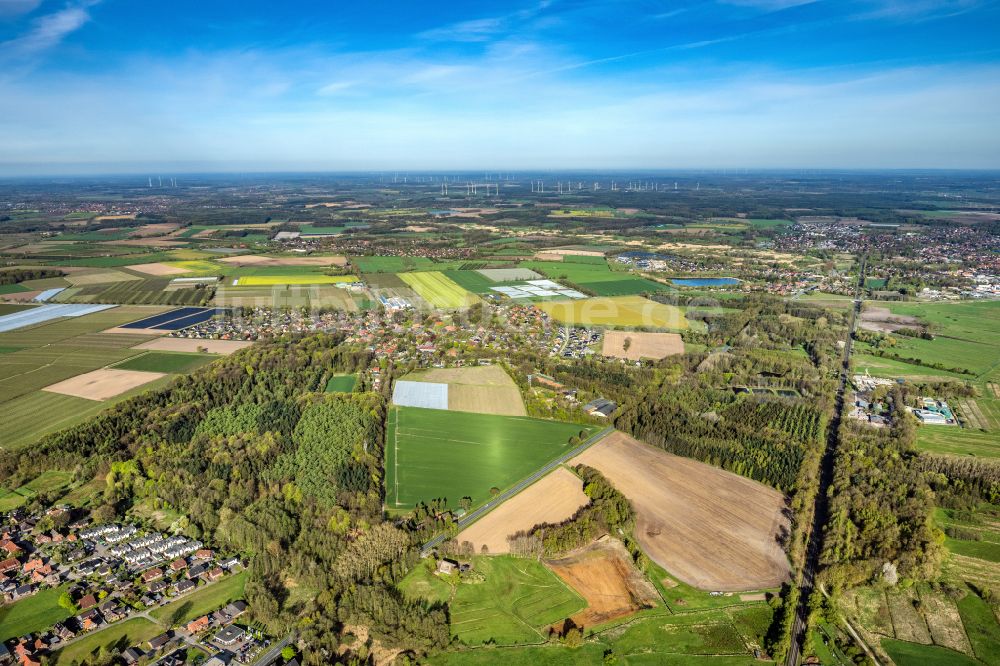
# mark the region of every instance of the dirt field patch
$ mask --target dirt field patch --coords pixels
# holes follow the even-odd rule
[[[569,518],[581,507],[587,504],[589,500],[582,490],[582,484],[579,478],[565,468],[558,468],[498,507],[457,535],[456,540],[460,542],[470,541],[478,554],[485,544],[490,554],[509,554],[508,536],[530,529],[536,525],[546,523],[558,523]]]
[[[642,608],[651,608],[657,605],[658,596],[655,589],[636,569],[623,545],[615,539],[603,539],[560,559],[545,562],[555,573],[587,601],[587,607],[570,618],[579,626],[588,627],[632,614]]]
[[[903,328],[909,328],[923,331],[924,327],[917,318],[906,315],[893,315],[887,307],[878,307],[868,306],[862,311],[859,324],[863,329],[875,332],[891,333]]]
[[[228,355],[253,344],[249,341],[225,340],[210,340],[163,337],[136,345],[135,349],[182,352],[197,352],[204,348],[208,353]]]
[[[570,464],[586,464],[599,470],[630,500],[636,513],[636,538],[648,556],[682,581],[702,589],[725,591],[746,591],[774,587],[788,579],[789,563],[778,542],[778,536],[789,531],[789,521],[783,514],[785,499],[781,493],[754,481],[703,463],[673,455],[640,442],[622,433],[614,433],[572,460]]]
[[[679,334],[615,331],[607,331],[604,336],[602,354],[606,356],[631,360],[637,360],[644,358],[659,360],[669,355],[684,354],[683,340]],[[627,340],[629,348],[625,348]]]
[[[944,646],[966,654],[972,654],[972,649],[967,636],[956,604],[944,594],[926,591],[922,589],[920,596],[930,633],[935,644]]]
[[[336,266],[341,267],[347,264],[346,256],[331,256],[273,257],[261,255],[240,255],[218,259],[218,261],[238,266],[260,266],[265,267],[270,266],[274,267],[289,266]]]
[[[402,228],[403,231],[411,232],[416,233],[421,233],[433,231],[434,227],[427,226],[413,225],[409,225]]]
[[[68,275],[66,279],[74,286],[82,286],[98,284],[123,282],[128,281],[141,280],[140,276],[131,275],[121,271],[100,271],[89,273],[75,273]]]
[[[905,590],[889,591],[886,595],[894,632],[897,639],[923,644],[931,644],[931,637],[926,623],[923,617],[913,604],[916,595],[913,589],[909,588]]]
[[[134,271],[153,276],[167,276],[180,275],[190,272],[180,267],[171,266],[158,262],[153,263],[139,264],[128,266],[128,269]]]
[[[165,376],[165,373],[111,369],[99,369],[51,385],[41,390],[83,398],[91,400],[102,401],[116,396],[127,391]]]
[[[163,222],[165,223],[153,223],[144,225],[136,230],[133,234],[134,237],[139,238],[168,234],[181,228],[180,223]]]

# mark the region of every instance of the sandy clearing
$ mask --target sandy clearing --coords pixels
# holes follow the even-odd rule
[[[622,433],[614,433],[573,459],[570,464],[586,464],[599,470],[630,500],[636,513],[636,538],[648,556],[682,581],[702,589],[725,591],[746,591],[774,587],[789,579],[789,563],[777,539],[789,530],[789,520],[782,514],[786,502],[781,493],[756,482],[703,463],[674,455],[647,445]]]
[[[262,255],[239,255],[217,259],[218,261],[239,266],[272,266],[276,267],[285,266],[336,266],[341,267],[347,265],[347,258],[342,256],[315,256],[293,257],[270,257]]]
[[[419,233],[434,231],[434,227],[427,226],[413,225],[407,225],[409,226],[402,227],[402,231],[406,231],[410,232]]]
[[[545,562],[547,566],[587,601],[587,607],[570,618],[577,626],[588,627],[629,615],[638,610],[657,606],[658,596],[655,587],[638,572],[621,543],[614,539],[603,538],[562,558]]]
[[[165,373],[150,372],[105,368],[82,374],[43,388],[44,391],[99,401],[105,400],[165,376]]]
[[[877,332],[891,333],[902,328],[912,328],[918,330],[924,330],[923,326],[918,318],[908,315],[895,315],[886,307],[867,305],[861,313],[859,324],[862,329]]]
[[[164,264],[159,262],[153,263],[139,264],[127,266],[128,269],[134,271],[154,276],[168,276],[185,274],[191,272],[184,269]]]
[[[666,333],[633,332],[619,331],[607,331],[604,335],[602,350],[604,356],[634,360],[645,358],[659,360],[669,355],[684,354],[683,340],[679,334]],[[625,351],[624,344],[626,340],[630,341],[629,348]]]
[[[208,353],[227,355],[254,344],[250,341],[224,340],[211,340],[184,338],[163,337],[136,345],[133,349],[185,352],[197,352],[204,348]]]
[[[482,546],[486,546],[490,554],[510,553],[507,538],[520,531],[527,531],[536,525],[546,523],[559,523],[573,516],[579,508],[586,505],[589,500],[582,490],[582,481],[566,468],[560,467],[492,511],[457,535],[456,542],[472,542],[476,553],[481,552]]]

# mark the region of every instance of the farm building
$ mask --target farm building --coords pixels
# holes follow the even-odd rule
[[[598,398],[583,405],[582,409],[590,415],[605,418],[609,417],[617,408],[617,404],[610,400],[603,398]]]

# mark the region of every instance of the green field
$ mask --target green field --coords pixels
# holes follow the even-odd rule
[[[968,376],[939,369],[931,368],[864,353],[853,353],[852,358],[852,366],[858,371],[862,373],[867,369],[874,376],[893,378],[902,378],[918,380],[948,379],[967,380]]]
[[[4,284],[0,285],[0,294],[7,294],[25,292],[31,290],[23,285],[18,283],[13,283],[11,284]]]
[[[162,388],[173,380],[169,377],[165,377],[104,401],[95,401],[82,398],[43,391],[35,391],[3,403],[1,407],[5,412],[3,428],[0,434],[0,448],[18,449],[33,444],[45,435],[71,426],[95,415],[121,401],[147,391]]]
[[[962,621],[976,657],[986,664],[1000,664],[1000,629],[997,618],[989,604],[977,595],[971,591],[957,603],[958,608]]]
[[[18,351],[5,354],[0,369],[0,403],[28,394],[62,380],[118,362],[142,352],[128,348],[150,338],[145,336],[104,334],[99,331],[160,312],[161,308],[142,308],[125,306],[80,317],[62,319],[27,328],[0,333],[0,347],[21,347]]]
[[[49,663],[68,666],[81,663],[89,656],[98,652],[102,647],[108,650],[117,649],[121,651],[131,646],[140,644],[161,633],[163,629],[158,625],[140,617],[111,625],[107,628],[87,635],[76,642],[54,653]]]
[[[207,585],[172,602],[150,612],[152,617],[165,625],[170,624],[174,625],[183,624],[224,606],[233,601],[244,598],[244,589],[249,571],[245,570],[237,574],[228,576],[218,582]]]
[[[570,325],[585,326],[613,326],[633,328],[667,329],[682,330],[689,328],[689,323],[680,309],[675,306],[658,303],[639,296],[619,296],[621,297],[592,298],[570,301],[549,301],[536,304],[558,322]]]
[[[490,290],[499,284],[476,271],[450,270],[443,272],[445,276],[454,282],[459,286],[475,294],[486,294],[497,293]]]
[[[52,493],[67,487],[72,481],[72,473],[55,470],[48,470],[29,482],[15,489],[9,491],[0,489],[0,511],[9,511],[22,505],[40,493]]]
[[[412,508],[417,502],[446,497],[448,506],[457,508],[462,497],[471,497],[475,506],[487,501],[492,487],[504,489],[570,449],[569,439],[584,430],[589,434],[595,431],[593,427],[522,417],[512,417],[407,407],[395,407],[390,411],[386,458],[387,508]]]
[[[335,375],[329,379],[325,387],[325,392],[330,393],[349,393],[353,391],[357,382],[357,375]]]
[[[417,292],[421,297],[435,307],[451,309],[468,307],[481,301],[477,296],[457,284],[440,271],[426,271],[422,272],[401,273],[397,276]]]
[[[57,603],[61,594],[68,589],[69,584],[54,588],[45,588],[32,596],[8,605],[0,606],[0,641],[5,641],[9,639],[49,628],[52,624],[64,620],[72,614]]]
[[[592,257],[568,256],[561,262],[548,262],[544,261],[524,262],[519,266],[534,270],[553,280],[567,281],[599,296],[620,296],[637,295],[643,293],[672,290],[669,286],[630,274],[626,272],[612,271],[603,257]]]
[[[167,373],[186,373],[213,361],[214,357],[203,354],[191,353],[151,351],[128,359],[114,366],[115,369]]]
[[[457,583],[449,605],[452,634],[465,645],[476,645],[492,640],[501,645],[539,643],[545,640],[547,626],[566,618],[585,607],[585,601],[538,561],[510,556],[474,557],[474,569],[486,577],[480,584]],[[400,585],[405,594],[413,598],[423,598],[435,601],[448,600],[453,585],[432,573],[433,561],[418,566]]]
[[[356,256],[350,258],[351,263],[359,268],[362,273],[393,273],[418,270],[433,270],[435,264],[431,259],[424,257],[378,256]]]
[[[933,645],[924,645],[893,639],[882,639],[881,646],[889,655],[898,666],[974,666],[981,663],[963,654],[947,648]]]
[[[989,433],[951,426],[923,425],[918,428],[917,447],[922,450],[934,453],[957,455],[965,455],[990,458],[1000,458],[1000,440],[995,432]]]

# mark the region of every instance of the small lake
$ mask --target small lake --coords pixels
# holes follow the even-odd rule
[[[683,286],[692,286],[696,287],[707,286],[722,286],[739,284],[741,280],[734,278],[727,277],[725,278],[701,278],[679,279],[674,278],[670,280],[673,284]]]

